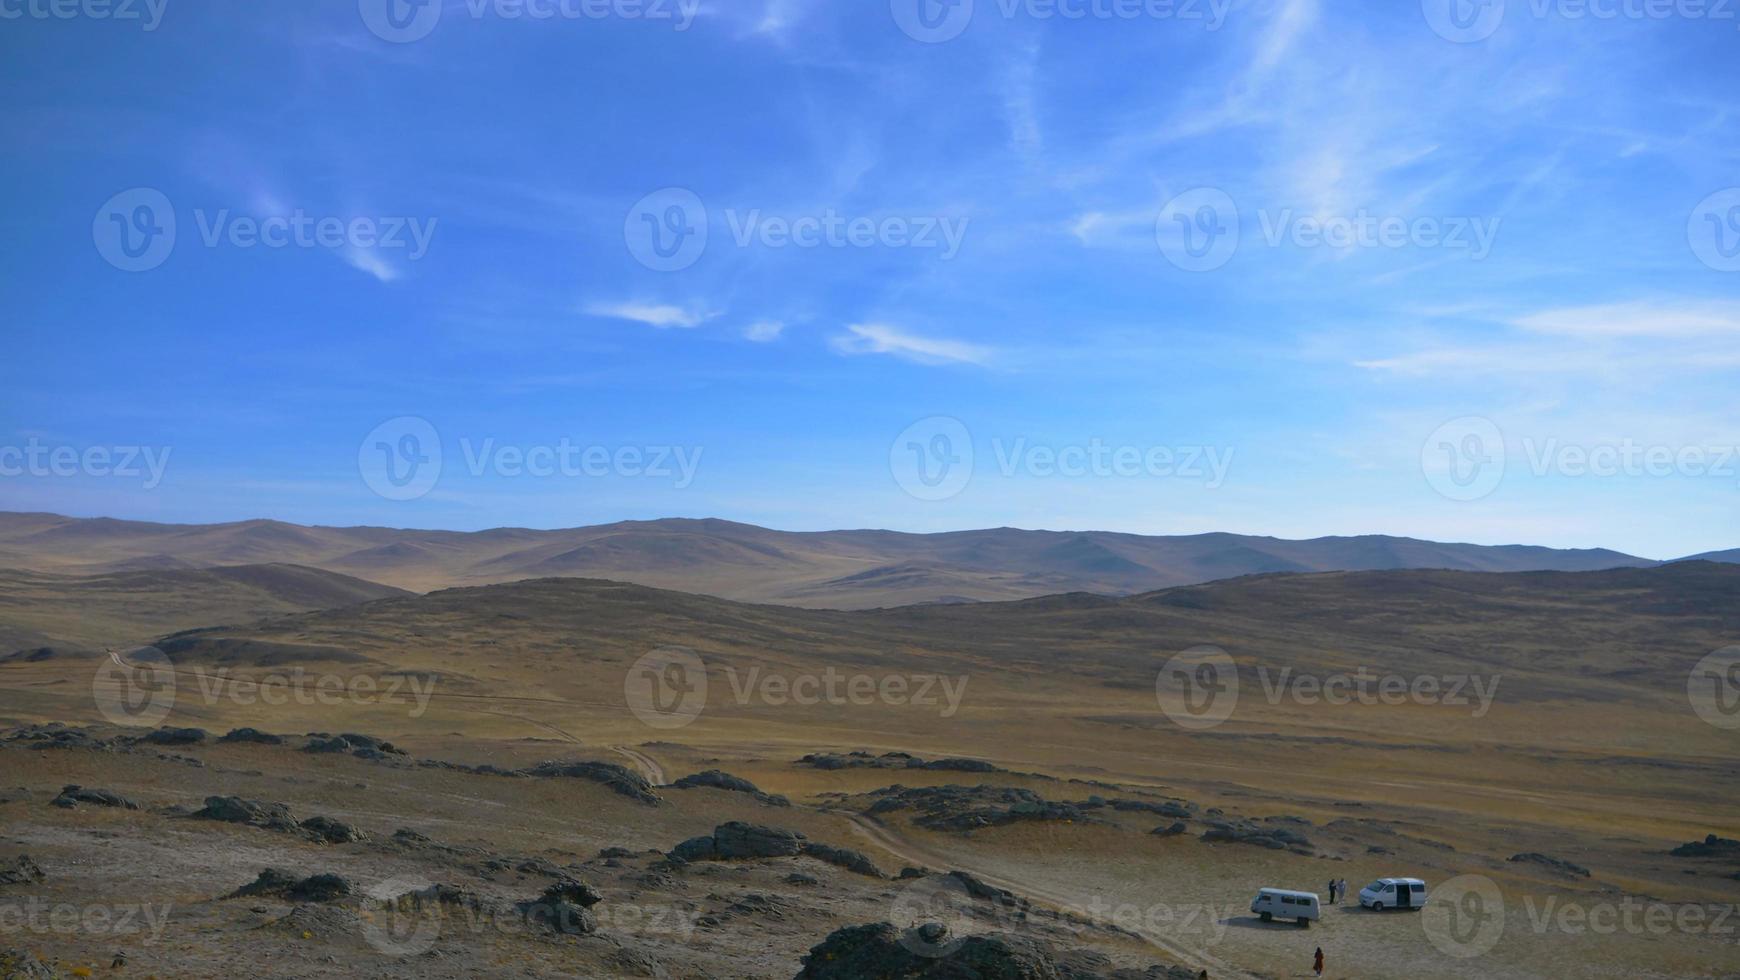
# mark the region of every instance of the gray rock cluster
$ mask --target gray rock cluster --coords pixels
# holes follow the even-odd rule
[[[749,794],[765,805],[781,807],[786,807],[791,804],[786,797],[764,792],[748,780],[716,769],[712,769],[680,778],[671,784],[674,788],[685,789],[705,787]]]

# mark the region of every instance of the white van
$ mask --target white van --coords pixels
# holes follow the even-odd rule
[[[1359,905],[1377,911],[1388,909],[1419,910],[1427,903],[1426,886],[1423,880],[1416,878],[1380,878],[1362,889],[1359,894]]]
[[[1252,903],[1250,910],[1258,915],[1262,921],[1269,922],[1277,917],[1294,919],[1300,926],[1308,928],[1311,921],[1320,919],[1319,899],[1316,894],[1305,892],[1271,888],[1262,888]]]

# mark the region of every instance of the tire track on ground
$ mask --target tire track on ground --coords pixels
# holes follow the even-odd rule
[[[857,833],[908,863],[920,866],[938,866],[965,871],[990,884],[1018,894],[1036,899],[1058,910],[1087,907],[1090,903],[1029,880],[975,868],[957,858],[941,855],[927,847],[902,837],[885,825],[865,815],[847,812],[846,818]],[[1193,950],[1151,930],[1137,928],[1127,930],[1172,956],[1176,962],[1195,970],[1208,970],[1212,976],[1235,978],[1239,980],[1261,980],[1256,975],[1248,973],[1207,954]]]

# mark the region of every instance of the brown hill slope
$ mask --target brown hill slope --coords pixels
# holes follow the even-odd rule
[[[73,576],[14,570],[0,571],[0,656],[51,646],[69,654],[144,643],[166,632],[218,623],[246,623],[277,615],[355,604],[409,593],[390,587],[315,568],[275,564],[123,572],[94,576]]]
[[[417,591],[555,576],[601,578],[737,599],[821,608],[867,608],[918,603],[1016,599],[1072,591],[1123,595],[1256,573],[1439,568],[1473,571],[1579,570],[1652,565],[1649,561],[1611,551],[1449,544],[1383,536],[1291,540],[1220,533],[1180,536],[991,529],[931,534],[876,531],[785,532],[725,521],[674,519],[544,531],[506,528],[471,533],[373,528],[304,527],[272,521],[182,526],[33,514],[0,514],[0,557],[13,567],[72,574],[278,562],[313,566]]]

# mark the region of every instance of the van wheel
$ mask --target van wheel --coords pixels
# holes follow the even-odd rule
[[[1381,912],[1385,909],[1381,902],[1374,902],[1370,907],[1373,912]]]
[[[1260,921],[1267,923],[1272,921],[1272,914],[1269,912],[1259,912]]]
[[[1298,924],[1301,928],[1310,929],[1310,920],[1303,918],[1298,919]]]

